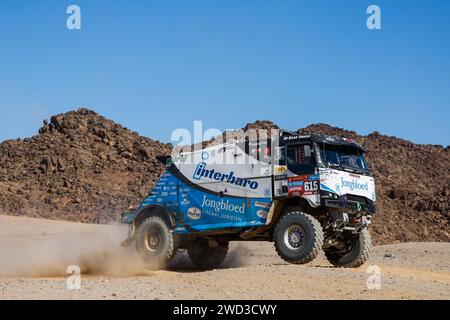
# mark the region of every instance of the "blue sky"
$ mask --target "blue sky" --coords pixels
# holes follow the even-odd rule
[[[172,131],[177,128],[193,129],[193,120],[203,120],[205,128],[238,128],[256,119],[270,119],[282,127],[292,130],[317,122],[323,122],[367,134],[375,130],[421,143],[450,145],[450,1],[381,1],[323,1],[241,1],[180,1],[22,0],[2,0],[0,6],[0,140],[35,135],[44,118],[82,106],[86,106],[144,135],[168,142]],[[382,30],[371,31],[366,28],[366,8],[371,4],[380,5],[382,12]],[[82,30],[66,29],[66,7],[71,4],[80,5],[82,14]]]

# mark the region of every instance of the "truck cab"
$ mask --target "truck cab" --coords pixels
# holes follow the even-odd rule
[[[320,208],[324,211],[349,215],[367,216],[368,220],[375,212],[375,204],[376,198],[374,178],[365,158],[366,150],[353,140],[344,138],[321,135],[288,135],[280,138],[280,145],[276,151],[274,170],[274,197],[287,200],[290,204],[299,204],[305,201],[312,208]]]

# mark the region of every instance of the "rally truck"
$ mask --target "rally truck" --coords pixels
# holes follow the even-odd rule
[[[354,140],[339,137],[316,134],[301,135],[281,130],[277,135],[261,140],[242,139],[208,147],[200,150],[157,157],[167,168],[147,196],[138,206],[122,214],[121,221],[129,224],[129,238],[123,242],[125,246],[133,244],[144,259],[166,263],[174,257],[178,250],[185,249],[193,263],[202,269],[218,268],[228,254],[229,241],[272,241],[280,257],[289,263],[304,264],[314,260],[322,249],[331,264],[338,267],[359,267],[369,258],[372,244],[368,228],[375,211],[376,196],[374,178],[365,158],[366,150]]]

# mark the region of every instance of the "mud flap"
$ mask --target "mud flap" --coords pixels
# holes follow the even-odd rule
[[[274,200],[268,214],[266,222],[266,226],[271,225],[272,220],[278,216],[282,208],[281,203],[281,201],[276,199],[277,200]]]
[[[269,229],[272,225],[272,221],[276,221],[276,219],[280,213],[281,210],[283,206],[282,207],[282,202],[279,200],[274,200],[268,214],[266,222],[266,225],[258,228],[253,228],[241,234],[240,237],[245,240],[250,239],[257,235],[262,233]]]

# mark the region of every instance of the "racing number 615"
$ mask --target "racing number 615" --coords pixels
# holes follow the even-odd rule
[[[316,180],[314,181],[305,181],[304,184],[304,191],[317,191],[318,189],[318,181]]]

